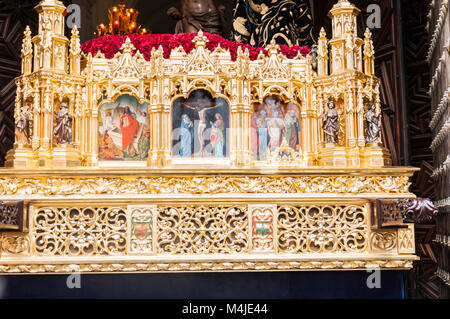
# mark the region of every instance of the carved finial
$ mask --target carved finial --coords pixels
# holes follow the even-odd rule
[[[24,36],[22,46],[22,54],[24,55],[31,54],[32,52],[31,32],[31,31],[28,25],[24,32]]]
[[[374,55],[374,49],[373,44],[371,31],[367,28],[365,33],[364,46],[364,55],[370,57]]]
[[[366,39],[370,39],[372,38],[372,34],[369,28],[366,28],[365,34],[364,34]]]
[[[27,25],[25,30],[24,33],[25,37],[31,37],[31,31],[29,26]]]
[[[79,32],[77,26],[75,25],[72,30],[71,34],[70,47],[70,53],[73,55],[77,55],[81,54],[80,41],[79,36]]]
[[[33,47],[32,45],[31,32],[30,28],[27,26],[24,32],[24,36],[23,40],[21,53],[22,57],[22,72],[23,74],[27,74],[31,73],[32,69]]]
[[[72,38],[73,37],[77,37],[79,36],[79,32],[77,26],[78,25],[74,25],[74,26],[71,31]]]
[[[124,53],[131,53],[135,50],[135,46],[132,43],[130,38],[128,37],[127,37],[125,42],[124,43],[121,47],[121,49],[123,52]]]
[[[196,48],[200,46],[205,47],[206,45],[209,41],[207,37],[205,36],[204,35],[202,30],[201,30],[197,33],[199,34],[195,37],[194,37],[193,41],[195,44]]]

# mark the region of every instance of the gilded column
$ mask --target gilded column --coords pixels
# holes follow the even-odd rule
[[[239,118],[238,114],[239,110],[239,90],[238,88],[240,80],[235,76],[231,81],[231,96],[229,108],[230,116],[230,127],[228,136],[230,145],[230,156],[232,165],[236,166],[239,161],[239,154],[238,147],[240,138],[240,134],[237,128],[239,124]],[[246,133],[250,134],[250,130]],[[238,60],[241,58],[238,56]]]
[[[86,163],[87,166],[98,166],[98,138],[93,138],[97,136],[96,132],[98,132],[98,117],[97,86],[96,84],[92,84],[88,86],[88,97],[89,103],[87,107],[84,112],[85,120],[84,119],[85,127],[84,129],[85,135],[84,141],[87,146],[84,151],[85,151]]]
[[[74,129],[74,146],[80,149],[81,142],[80,137],[81,139],[81,125],[82,103],[82,99],[81,86],[77,84],[76,91],[74,97]]]
[[[357,126],[356,115],[357,98],[355,92],[355,88],[352,82],[347,82],[347,91],[345,97],[345,120],[346,134],[347,160],[347,165],[354,167],[359,167],[361,163],[360,158],[360,153],[357,144]]]
[[[43,96],[41,101],[42,109],[41,107],[43,122],[42,121],[41,139],[39,153],[39,167],[51,167],[52,148],[53,134],[52,135],[53,127],[53,113],[54,95],[51,89],[51,82],[47,79],[43,92]]]
[[[251,143],[251,117],[253,113],[250,96],[250,85],[247,78],[249,67],[249,53],[247,49],[244,53],[240,47],[238,51],[236,78],[232,80],[232,97],[230,106],[231,120],[231,126],[229,132],[231,136],[229,138],[230,142],[232,165],[236,167],[250,167],[252,162]]]
[[[314,165],[314,154],[316,150],[318,140],[316,138],[316,133],[314,128],[315,116],[316,116],[313,103],[312,92],[312,84],[309,80],[304,89],[304,97],[303,101],[306,101],[306,105],[301,108],[306,110],[301,112],[302,124],[304,123],[302,137],[304,148],[302,149],[303,153],[303,160],[306,165],[310,166]]]

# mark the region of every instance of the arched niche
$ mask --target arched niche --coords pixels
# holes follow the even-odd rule
[[[105,102],[100,106],[98,118],[99,120],[99,161],[145,161],[148,157],[150,142],[150,135],[148,109],[148,103],[140,104],[137,98],[131,95],[125,94],[120,96],[112,103]]]
[[[284,140],[294,151],[298,152],[302,149],[301,140],[300,109],[298,105],[284,101],[279,95],[270,95],[263,99],[263,103],[253,103],[253,113],[251,123],[251,150],[255,160],[266,161],[269,149],[272,153],[279,148]]]
[[[210,92],[202,89],[191,91],[188,98],[181,97],[176,99],[172,106],[172,155],[174,158],[187,159],[227,158],[230,150],[229,143],[230,112],[229,104],[225,99],[220,97],[214,98]]]

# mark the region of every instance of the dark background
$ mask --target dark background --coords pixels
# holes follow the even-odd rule
[[[125,0],[124,2],[128,7],[132,7],[136,9],[140,12],[137,23],[149,29],[153,33],[173,33],[175,29],[176,21],[165,14],[170,7],[175,6],[180,10],[181,8],[178,0]],[[108,24],[108,8],[118,4],[120,0],[75,0],[71,2],[81,5],[82,11],[82,24],[80,32],[83,42],[94,37],[93,33],[96,32],[96,26],[101,23]],[[219,1],[215,0],[215,5],[223,4],[226,8],[226,14],[228,18],[226,28],[228,34],[231,27],[231,21],[233,0],[223,0]]]

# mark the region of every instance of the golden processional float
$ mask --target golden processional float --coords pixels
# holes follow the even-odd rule
[[[58,0],[44,0],[35,8],[39,14],[39,34],[33,37],[27,27],[22,48],[22,75],[18,77],[15,109],[16,143],[8,154],[6,168],[0,170],[0,273],[140,272],[201,271],[244,271],[410,269],[415,259],[414,225],[405,222],[395,203],[400,199],[415,198],[408,190],[415,168],[391,166],[390,153],[383,147],[380,137],[380,81],[374,74],[374,53],[370,30],[366,31],[364,39],[358,38],[356,20],[360,10],[346,0],[339,0],[330,12],[333,34],[329,40],[322,28],[318,41],[317,68],[313,68],[312,56],[287,58],[274,42],[252,62],[247,51],[239,49],[234,61],[229,51],[219,47],[212,52],[206,48],[207,39],[201,31],[194,37],[195,48],[188,54],[179,46],[165,59],[162,46],[147,61],[127,37],[120,52],[107,59],[102,53],[83,55],[77,29],[73,29],[70,41],[64,34],[64,5]]]

